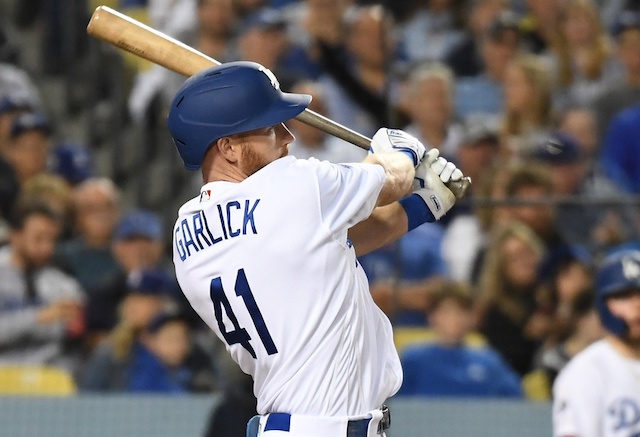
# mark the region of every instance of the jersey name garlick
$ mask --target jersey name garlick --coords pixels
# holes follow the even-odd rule
[[[184,261],[192,254],[225,240],[249,233],[254,235],[258,233],[255,223],[254,212],[261,199],[250,200],[246,199],[227,202],[224,206],[219,204],[215,205],[215,209],[208,210],[207,215],[201,210],[184,218],[178,223],[174,231],[174,242],[180,259]]]

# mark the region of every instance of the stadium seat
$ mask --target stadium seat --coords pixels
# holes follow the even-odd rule
[[[431,342],[435,339],[435,334],[429,327],[397,326],[394,329],[394,341],[399,354],[403,352],[405,348],[413,344],[426,344]],[[473,347],[482,347],[487,344],[486,340],[480,333],[472,332],[466,336],[465,341],[466,344]]]
[[[58,368],[47,366],[0,366],[0,395],[57,395],[61,396],[74,394],[76,391],[76,385],[70,373],[64,370]]]

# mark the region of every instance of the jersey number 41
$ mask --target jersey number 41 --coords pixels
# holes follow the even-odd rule
[[[251,338],[246,329],[240,326],[222,286],[222,282],[220,276],[211,280],[210,289],[210,296],[213,303],[214,313],[221,333],[228,345],[232,345],[238,343],[249,352],[254,359],[256,359],[256,353],[250,342]],[[278,352],[249,286],[244,269],[238,270],[234,288],[236,296],[242,297],[242,298],[260,338],[268,354],[271,355]],[[233,330],[227,331],[223,319],[223,308],[226,316],[233,326]]]

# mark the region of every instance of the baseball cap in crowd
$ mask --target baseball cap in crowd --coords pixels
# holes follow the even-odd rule
[[[173,297],[176,293],[177,282],[166,271],[159,269],[147,269],[134,272],[128,276],[127,285],[131,293],[159,296]]]
[[[251,13],[246,17],[244,18],[240,25],[240,29],[242,33],[255,28],[262,30],[271,29],[284,29],[287,23],[283,14],[277,9],[270,7],[263,7]]]
[[[640,30],[640,9],[627,9],[619,13],[616,21],[613,27],[612,32],[615,36],[618,36],[625,31],[631,29],[636,29]]]
[[[147,238],[153,240],[160,240],[162,237],[162,229],[161,222],[158,216],[152,212],[140,210],[127,213],[121,219],[114,232],[114,240],[124,240],[139,237]]]
[[[0,101],[0,115],[10,112],[19,110],[26,111],[33,111],[34,108],[32,103],[29,99],[21,97],[13,96],[4,96]]]
[[[156,333],[163,327],[169,323],[177,321],[182,322],[188,324],[188,321],[185,316],[181,312],[177,311],[173,311],[163,311],[154,316],[150,322],[147,327],[147,332],[152,334]]]
[[[531,156],[534,159],[550,164],[571,164],[581,162],[585,157],[581,147],[575,137],[565,132],[558,131],[553,134],[542,144],[533,150]]]
[[[488,123],[480,121],[470,121],[464,124],[461,143],[462,146],[472,146],[480,144],[491,144],[497,146],[499,142],[499,138],[497,129],[488,125]]]
[[[33,112],[24,112],[15,117],[11,125],[10,136],[12,139],[17,137],[26,132],[36,130],[41,132],[48,136],[51,134],[51,126],[48,119],[44,115]]]
[[[505,31],[515,31],[519,36],[521,33],[520,22],[518,17],[513,11],[503,11],[492,21],[487,30],[486,35],[493,40],[501,40]]]
[[[68,142],[57,143],[54,148],[50,156],[49,167],[53,173],[60,175],[71,184],[75,185],[85,180],[93,175],[93,165],[92,154],[86,147],[79,144]]]

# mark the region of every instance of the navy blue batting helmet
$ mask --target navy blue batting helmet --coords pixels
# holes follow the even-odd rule
[[[243,61],[222,64],[206,69],[190,77],[178,91],[170,107],[168,118],[168,126],[178,151],[187,169],[195,170],[200,167],[205,154],[211,144],[221,137],[275,125],[291,119],[303,111],[311,101],[311,95],[284,93],[272,72],[258,63]]]
[[[640,251],[627,249],[612,253],[605,258],[602,263],[597,274],[596,282],[597,294],[596,305],[603,325],[611,332],[619,336],[626,334],[628,327],[624,321],[610,312],[606,304],[606,300],[609,296],[624,292],[633,289],[640,288]]]

